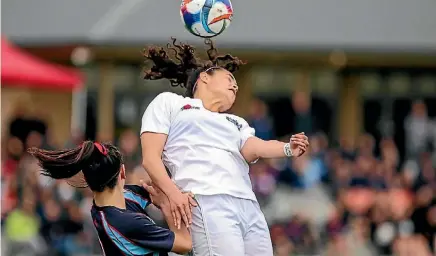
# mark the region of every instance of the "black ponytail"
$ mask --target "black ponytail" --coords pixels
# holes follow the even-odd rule
[[[117,148],[109,144],[100,144],[89,141],[85,141],[82,145],[72,149],[50,151],[36,148],[29,149],[28,152],[37,159],[41,168],[41,174],[55,179],[66,179],[70,185],[77,187],[84,187],[89,186],[92,191],[99,192],[103,191],[106,187],[113,188],[116,186],[119,172],[123,162],[121,154]]]

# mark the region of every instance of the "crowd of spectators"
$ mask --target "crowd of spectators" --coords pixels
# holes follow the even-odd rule
[[[418,101],[412,104],[410,115],[405,118],[404,125],[406,133],[406,150],[404,159],[401,159],[396,143],[392,138],[383,138],[378,142],[369,134],[364,134],[353,144],[349,138],[341,138],[337,145],[330,143],[324,133],[318,132],[313,126],[317,117],[310,112],[310,105],[300,98],[294,102],[295,119],[295,131],[306,131],[310,136],[310,151],[298,159],[263,161],[253,166],[251,171],[253,187],[268,219],[276,256],[302,255],[433,255],[435,246],[436,216],[436,188],[435,157],[436,127],[434,121],[428,118],[425,103]],[[256,129],[262,131],[257,136],[269,136],[274,131],[266,132],[264,127],[270,127],[271,122],[264,104],[260,101],[256,101],[253,108],[258,111],[251,114],[251,123]]]
[[[253,188],[264,211],[269,224],[276,256],[303,255],[430,255],[434,245],[436,225],[436,182],[434,152],[430,146],[436,141],[431,119],[426,115],[425,106],[420,102],[415,103],[410,114],[405,120],[407,151],[405,159],[401,159],[395,141],[388,137],[376,142],[370,134],[363,134],[357,143],[352,143],[349,138],[343,138],[336,144],[330,143],[326,135],[314,127],[316,117],[310,110],[310,104],[304,96],[295,97],[293,108],[295,112],[295,131],[304,131],[310,135],[311,145],[309,152],[297,159],[262,160],[250,167]],[[67,145],[52,145],[49,131],[42,132],[37,129],[24,134],[14,133],[12,129],[23,125],[23,118],[18,117],[11,126],[10,135],[2,139],[2,255],[100,255],[101,251],[93,227],[89,212],[93,197],[88,189],[74,189],[64,181],[53,181],[37,173],[36,162],[25,152],[28,147],[56,148],[62,146],[74,146],[83,141],[83,135],[74,133]],[[125,157],[129,183],[136,183],[146,174],[140,165],[139,138],[135,130],[125,130],[115,143],[119,146]],[[258,136],[264,139],[274,139],[274,125],[266,104],[257,98],[252,104],[250,115],[246,118],[256,130]],[[151,216],[159,219],[160,215],[153,212]]]
[[[49,133],[37,128],[45,125],[37,119],[17,118],[10,127],[25,127],[31,123],[37,123],[38,125],[30,125],[36,129],[27,133],[14,131],[3,141],[2,156],[2,217],[1,221],[2,227],[2,255],[41,255],[78,256],[101,255],[101,251],[90,214],[90,208],[92,204],[92,192],[88,189],[77,189],[72,187],[65,181],[54,181],[37,173],[38,167],[34,159],[24,149],[31,147],[40,147],[48,149],[57,148],[61,146],[50,143]],[[137,184],[140,179],[144,179],[145,173],[142,168],[137,166],[140,162],[139,139],[136,132],[126,129],[118,139],[118,144],[125,157],[126,165],[128,169],[128,183]],[[73,147],[83,141],[83,135],[74,133],[70,141],[62,147]]]

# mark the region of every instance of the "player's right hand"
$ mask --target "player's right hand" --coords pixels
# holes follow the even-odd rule
[[[189,193],[183,193],[179,191],[176,192],[168,196],[174,221],[174,223],[178,229],[180,229],[181,223],[182,220],[188,228],[192,223],[192,212],[191,205],[193,206],[197,206],[195,200],[191,197]]]

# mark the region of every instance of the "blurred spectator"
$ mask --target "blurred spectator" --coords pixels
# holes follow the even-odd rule
[[[85,137],[84,133],[81,130],[77,129],[73,129],[71,133],[71,136],[69,140],[66,144],[65,147],[68,148],[73,148],[77,146],[84,141]]]
[[[300,253],[307,254],[311,254],[316,252],[316,245],[315,236],[309,220],[304,217],[304,215],[296,214],[291,219],[285,226],[285,231],[288,237],[294,245],[295,252]]]
[[[403,237],[399,238],[395,240],[393,248],[393,252],[394,254],[399,256],[418,255],[425,255],[423,256],[431,255],[431,252],[425,241],[422,237],[418,235],[419,236]]]
[[[356,148],[353,144],[351,140],[348,138],[343,137],[343,138],[340,139],[339,149],[340,155],[341,153],[341,158],[352,161],[355,159],[357,153],[357,149]]]
[[[40,226],[40,222],[36,214],[35,208],[36,206],[36,200],[30,190],[22,196],[24,198],[19,207],[11,212],[8,216],[5,223],[5,238],[9,241],[8,248],[8,255],[18,255],[24,253],[27,255],[42,255],[45,249],[43,245],[40,241],[39,230]]]
[[[328,147],[328,139],[326,135],[323,133],[319,132],[310,137],[310,151],[311,153],[314,157],[320,159],[323,163],[326,159],[325,158],[327,153]]]
[[[337,238],[342,236],[345,231],[346,220],[343,211],[338,209],[339,208],[334,208],[331,214],[331,215],[327,221],[325,227],[325,231],[328,238],[333,239],[337,239]]]
[[[290,239],[288,238],[286,234],[284,225],[276,224],[271,227],[271,235],[273,246],[275,253],[276,256],[285,256],[292,255],[294,251],[294,246]]]
[[[21,157],[24,152],[24,147],[23,143],[19,138],[15,137],[11,137],[6,140],[6,150],[4,150],[5,154],[3,158],[2,159],[2,174],[7,176],[13,174],[17,168],[19,161]]]
[[[30,133],[35,132],[40,134],[45,135],[47,128],[46,123],[38,118],[35,118],[27,115],[24,109],[17,109],[16,114],[15,112],[15,117],[12,121],[9,126],[9,131],[10,135],[18,138],[24,143],[27,139]],[[36,141],[36,138],[32,138],[31,141]],[[35,135],[32,136],[35,137]]]
[[[380,146],[380,154],[381,160],[388,168],[392,168],[396,169],[398,168],[400,163],[399,154],[398,150],[393,139],[389,138],[386,138],[381,141]]]
[[[427,107],[423,101],[415,101],[412,105],[411,112],[406,118],[404,122],[406,145],[406,153],[407,157],[412,157],[418,154],[427,150],[429,145],[432,134],[431,128],[432,129],[430,120],[427,114]]]
[[[53,150],[59,147],[60,146],[58,142],[57,142],[52,129],[49,128],[51,127],[47,127],[46,132],[44,137],[43,135],[43,140],[42,147],[45,149],[49,150]]]
[[[364,134],[360,136],[357,147],[356,152],[359,156],[373,157],[375,152],[376,146],[375,140],[373,136],[369,134]]]
[[[260,205],[263,206],[267,204],[269,200],[271,195],[275,192],[276,187],[275,170],[268,166],[268,164],[262,160],[258,160],[260,161],[250,169],[250,176],[253,188]]]
[[[250,115],[248,120],[251,127],[255,128],[256,136],[265,140],[270,140],[274,138],[273,130],[273,123],[271,118],[268,114],[268,110],[267,106],[264,102],[257,98],[252,100],[250,108]]]
[[[151,180],[150,179],[147,173],[144,169],[142,165],[138,165],[133,168],[133,169],[129,171],[129,175],[128,175],[126,180],[126,184],[135,184],[139,185],[140,184],[140,180],[142,180],[145,182],[149,180]]]
[[[6,216],[18,205],[19,198],[18,197],[18,185],[19,187],[17,176],[16,174],[12,174],[7,177],[2,176],[2,207],[1,205],[2,213],[2,222]]]
[[[36,147],[37,148],[41,148],[43,145],[44,141],[43,136],[44,135],[37,131],[30,131],[26,138],[25,143],[25,147],[28,148]]]
[[[288,177],[282,176],[286,180],[294,187],[303,189],[312,187],[320,183],[327,173],[322,156],[323,155],[319,144],[319,139],[317,136],[313,136],[310,141],[314,143],[315,147],[311,148],[307,153],[298,158],[293,158],[290,162],[289,170],[288,170],[282,174],[285,175],[288,173]]]
[[[306,92],[300,92],[298,91],[293,93],[292,98],[292,105],[295,115],[293,131],[298,132],[304,132],[307,134],[311,134],[316,131],[315,120],[311,112],[311,100],[309,96]]]
[[[122,132],[120,136],[118,145],[120,149],[120,151],[123,155],[124,157],[124,161],[126,168],[127,172],[133,170],[136,166],[142,160],[140,152],[137,147],[140,147],[139,142],[139,138],[138,133],[134,131],[131,129],[127,129]]]
[[[280,222],[272,225],[271,230],[271,235],[273,243],[273,246],[276,252],[276,255],[292,255],[297,254],[310,255],[316,253],[317,249],[316,238],[314,234],[313,228],[309,220],[303,216],[305,215],[297,214],[292,216],[287,222]]]

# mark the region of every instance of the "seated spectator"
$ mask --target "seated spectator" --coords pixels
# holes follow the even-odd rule
[[[331,214],[327,222],[325,227],[325,231],[329,239],[334,239],[337,237],[342,235],[345,231],[346,219],[343,211],[338,209],[334,209]]]
[[[265,161],[259,160],[260,163],[258,163],[250,168],[250,176],[253,188],[253,189],[260,204],[262,207],[268,203],[270,197],[276,188],[276,180],[274,175],[272,171],[270,171],[271,168],[267,165]]]
[[[295,214],[291,219],[285,226],[285,231],[288,237],[293,244],[297,253],[308,253],[313,252],[316,246],[315,242],[316,238],[315,237],[310,223],[304,216],[300,214]]]
[[[256,132],[256,136],[264,140],[269,140],[274,139],[273,128],[273,122],[271,118],[268,114],[268,108],[264,102],[259,99],[255,98],[251,102],[249,117],[248,119],[250,126],[254,128]]]
[[[20,206],[9,214],[5,222],[5,238],[9,241],[8,248],[8,255],[18,255],[25,252],[28,255],[41,255],[45,250],[44,243],[40,243],[41,239],[39,235],[40,222],[35,212],[36,198],[30,192],[24,193],[24,196]]]
[[[293,254],[294,252],[294,246],[290,239],[287,236],[283,225],[277,224],[273,225],[270,230],[271,236],[271,237],[275,254],[275,256],[288,256]]]
[[[141,156],[138,151],[138,147],[140,147],[139,142],[139,138],[137,134],[138,133],[131,129],[125,129],[121,134],[118,143],[121,153],[123,154],[126,168],[126,171],[131,171],[142,161]]]
[[[294,159],[289,163],[291,164],[286,178],[289,182],[292,187],[303,189],[310,188],[320,183],[325,175],[327,174],[326,169],[321,159],[313,157],[310,153],[306,153],[306,154],[298,158]],[[283,173],[284,175],[287,173]]]

